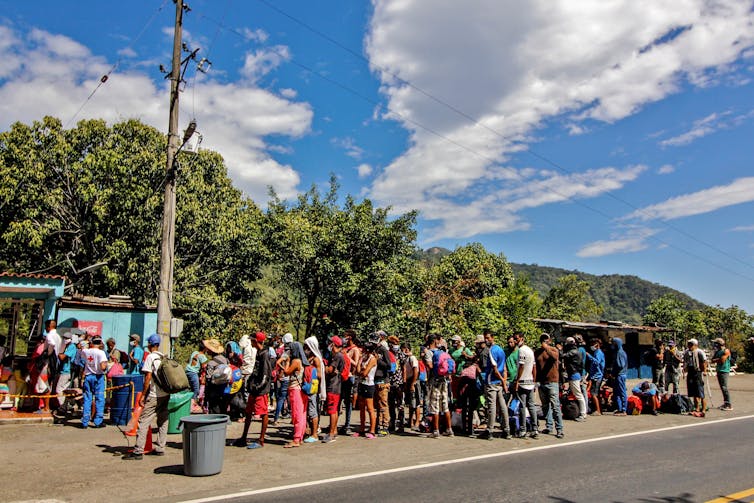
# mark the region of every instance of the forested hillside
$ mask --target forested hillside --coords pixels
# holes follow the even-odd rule
[[[687,309],[699,309],[705,306],[702,303],[677,290],[633,276],[616,274],[606,275],[595,275],[582,272],[531,264],[519,264],[511,263],[512,269],[517,276],[523,274],[528,276],[532,287],[544,296],[560,277],[569,274],[574,274],[591,285],[591,292],[595,301],[604,308],[602,319],[618,320],[630,323],[640,323],[646,308],[652,301],[666,294],[673,294],[682,302]]]

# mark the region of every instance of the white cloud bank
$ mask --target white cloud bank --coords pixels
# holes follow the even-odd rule
[[[647,240],[659,232],[655,229],[642,228],[632,229],[623,235],[617,234],[612,236],[610,240],[601,240],[590,243],[584,246],[577,252],[577,256],[584,258],[598,257],[620,253],[631,253],[641,251],[649,247]]]
[[[715,76],[728,70],[754,42],[754,15],[751,2],[738,0],[657,2],[653,0],[606,2],[599,0],[533,0],[525,3],[508,0],[478,0],[473,2],[408,0],[373,0],[374,10],[366,40],[366,50],[389,106],[384,116],[400,122],[410,133],[410,147],[378,175],[370,189],[370,196],[399,210],[418,208],[424,218],[437,223],[431,238],[472,236],[476,234],[524,229],[529,225],[519,214],[520,208],[561,201],[564,195],[577,198],[592,197],[619,188],[639,176],[634,167],[596,169],[584,172],[584,166],[568,166],[576,173],[569,175],[539,172],[535,175],[504,167],[508,158],[546,119],[565,113],[569,132],[580,133],[584,119],[614,122],[634,113],[643,106],[677,92],[683,84],[714,85]],[[450,107],[474,118],[472,122]]]
[[[265,144],[266,135],[284,135],[295,138],[305,134],[310,130],[313,113],[310,104],[292,101],[296,94],[286,91],[278,95],[254,85],[254,80],[267,73],[286,60],[287,49],[275,48],[247,53],[242,71],[251,79],[234,83],[220,83],[210,79],[197,79],[194,89],[183,93],[183,100],[190,93],[195,93],[198,128],[204,138],[203,147],[219,151],[224,156],[230,175],[239,187],[258,201],[266,200],[268,186],[272,185],[282,198],[296,195],[300,179],[299,174],[289,165],[280,164],[269,154],[276,148]],[[112,64],[70,38],[35,29],[22,34],[6,26],[0,24],[0,51],[3,55],[3,64],[0,68],[0,129],[4,130],[14,121],[29,123],[46,115],[55,115],[65,122],[71,119]],[[78,116],[77,120],[94,117],[113,122],[129,118],[136,118],[161,130],[166,131],[168,110],[168,84],[159,87],[145,74],[134,71],[115,72],[97,92]],[[180,123],[183,128],[190,118],[184,111]],[[249,33],[261,39],[261,31]]]

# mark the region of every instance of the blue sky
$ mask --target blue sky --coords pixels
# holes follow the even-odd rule
[[[708,304],[738,305],[754,313],[754,145],[754,15],[752,1],[732,0],[625,1],[616,2],[561,0],[505,1],[395,0],[351,1],[193,0],[184,19],[184,41],[213,63],[206,75],[190,66],[181,98],[181,125],[195,117],[204,147],[220,151],[237,186],[264,206],[268,184],[288,198],[335,173],[346,192],[404,211],[419,209],[419,245],[452,247],[476,240],[513,261],[576,269],[597,274],[632,274],[679,289]],[[32,2],[0,0],[0,131],[15,121],[30,122],[52,114],[70,126],[82,118],[99,117],[111,122],[134,117],[166,131],[168,94],[159,64],[169,67],[174,7],[172,0]],[[109,73],[109,79],[97,89],[100,76]]]

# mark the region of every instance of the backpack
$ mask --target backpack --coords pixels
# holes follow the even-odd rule
[[[426,382],[427,378],[426,367],[423,361],[419,361],[418,363],[418,367],[419,375],[418,380],[421,382]]]
[[[215,368],[210,378],[210,383],[217,385],[222,385],[227,384],[231,381],[232,377],[232,369],[229,364],[218,364]]]
[[[303,392],[308,395],[316,395],[319,390],[319,382],[317,369],[313,365],[309,365],[305,367],[304,374],[304,381],[301,386]]]
[[[433,372],[436,377],[445,377],[455,373],[455,363],[450,354],[445,351],[439,350],[434,350],[433,355]]]
[[[395,355],[392,351],[388,351],[388,353],[390,364],[389,371],[387,371],[391,374],[395,374],[397,369],[397,360]]]
[[[349,357],[344,355],[343,359],[344,363],[343,369],[341,371],[341,380],[344,381],[349,379],[350,377],[350,372],[351,362]]]
[[[243,384],[243,375],[241,369],[232,365],[231,366],[231,377],[228,388],[228,394],[235,394],[242,388]]]
[[[161,362],[161,364],[153,374],[153,378],[158,386],[164,391],[171,394],[186,390],[190,387],[183,365],[174,359],[162,356],[158,356]]]
[[[119,363],[123,366],[127,366],[130,362],[130,359],[128,353],[124,351],[118,350],[120,355],[119,359]]]
[[[627,413],[630,415],[637,415],[641,414],[643,408],[643,404],[641,398],[635,395],[633,395],[628,397],[627,402]]]

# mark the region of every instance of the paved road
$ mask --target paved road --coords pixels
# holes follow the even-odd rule
[[[421,469],[379,475],[235,498],[229,501],[246,502],[273,501],[322,501],[439,502],[443,501],[578,502],[701,502],[754,487],[754,418],[700,425],[696,427],[588,442],[573,442],[547,449],[512,451],[507,455]],[[752,501],[747,498],[727,501]]]

